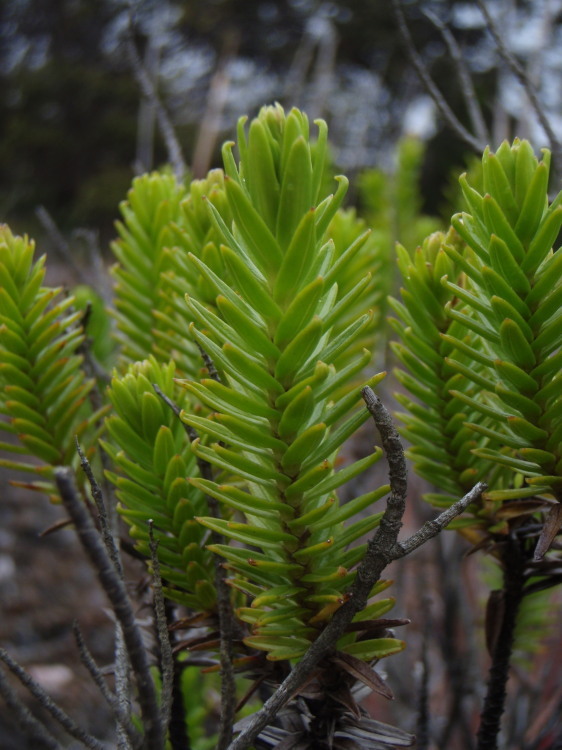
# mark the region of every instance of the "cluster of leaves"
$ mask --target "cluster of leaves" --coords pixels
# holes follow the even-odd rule
[[[334,197],[321,192],[325,184],[327,129],[320,121],[318,142],[311,144],[307,118],[295,109],[287,117],[279,106],[264,108],[245,136],[243,119],[238,126],[239,166],[228,143],[223,150],[225,173],[216,169],[203,181],[193,181],[188,194],[168,176],[152,175],[137,179],[122,210],[121,239],[113,246],[121,265],[114,268],[119,335],[136,343],[123,349],[128,359],[152,353],[162,361],[172,354],[181,373],[191,377],[183,384],[200,403],[199,413],[186,409],[182,419],[202,437],[192,445],[197,457],[215,467],[220,483],[188,473],[193,492],[208,494],[220,502],[225,512],[220,520],[201,513],[200,523],[238,544],[211,547],[226,559],[235,576],[232,583],[253,600],[237,614],[252,627],[246,645],[267,651],[271,659],[299,657],[343,601],[365,547],[345,548],[377,525],[380,514],[372,514],[345,528],[342,523],[357,516],[388,491],[386,486],[339,508],[334,490],[379,460],[380,450],[336,474],[333,469],[339,447],[369,416],[359,405],[358,379],[370,359],[377,326],[370,308],[383,296],[375,275],[378,248],[355,215],[340,209],[348,181],[340,176]],[[401,642],[357,640],[356,634],[340,645],[368,658],[401,648]],[[115,425],[126,422],[129,430],[141,435],[132,406],[108,421],[109,432],[123,453],[129,453],[128,433],[116,434]],[[141,534],[139,519],[147,520],[151,510],[139,497],[121,496],[127,518],[137,512],[133,534]],[[220,377],[201,379],[194,342],[209,356]],[[393,600],[384,600],[363,615],[367,621],[387,611]],[[190,556],[169,523],[162,530],[174,540],[177,554]],[[110,392],[115,407],[119,410],[123,387],[116,378]],[[244,514],[243,523],[227,520],[234,510]],[[145,436],[145,456],[153,436]],[[141,398],[153,401],[154,395],[145,391]]]
[[[353,345],[372,324],[368,311],[371,277],[338,287],[339,272],[350,265],[364,265],[361,255],[367,236],[354,237],[350,245],[338,253],[328,231],[345,193],[347,182],[343,177],[334,196],[320,195],[326,147],[326,126],[319,121],[319,136],[314,148],[310,144],[308,120],[295,109],[287,117],[280,107],[264,108],[245,134],[242,121],[238,130],[239,165],[232,156],[232,143],[224,147],[225,191],[232,226],[216,205],[208,206],[216,229],[222,233],[220,256],[233,282],[229,285],[201,260],[197,265],[215,293],[215,311],[189,296],[186,304],[195,322],[192,335],[213,360],[220,379],[187,380],[182,384],[213,413],[203,417],[185,413],[183,419],[202,436],[192,446],[196,454],[219,472],[221,482],[194,478],[190,482],[226,506],[243,514],[243,521],[202,517],[201,524],[244,546],[214,545],[210,549],[224,557],[233,573],[232,584],[250,597],[252,606],[237,609],[238,617],[252,626],[245,645],[268,652],[268,659],[279,660],[300,657],[343,601],[354,575],[352,568],[363,557],[365,546],[348,546],[376,526],[381,514],[372,514],[344,528],[344,524],[387,493],[386,486],[339,507],[334,490],[379,460],[380,450],[335,473],[334,465],[339,447],[369,416],[363,407],[358,409],[359,393],[351,384],[369,360],[369,352],[354,353]],[[394,639],[358,639],[355,630],[338,647],[367,660],[403,647]],[[368,622],[390,609],[391,599],[372,605],[359,617]],[[360,299],[364,309],[356,311]]]
[[[110,441],[102,441],[102,445],[120,473],[107,472],[109,479],[114,483],[121,506],[121,513],[130,525],[129,532],[138,550],[146,559],[150,559],[150,548],[148,518],[153,524],[162,576],[167,585],[164,590],[167,597],[197,612],[214,612],[216,603],[211,554],[204,547],[205,531],[194,518],[206,510],[206,502],[202,493],[188,483],[188,477],[198,476],[198,468],[181,423],[172,411],[154,391],[155,384],[162,394],[184,406],[186,401],[173,385],[174,363],[162,366],[153,358],[131,365],[123,376],[114,376],[108,394],[114,413],[105,421]],[[115,445],[121,446],[121,451],[116,450]]]
[[[185,293],[193,294],[204,304],[213,304],[213,293],[197,268],[197,260],[201,260],[223,279],[225,271],[217,247],[219,239],[206,204],[218,205],[228,221],[222,170],[212,170],[204,180],[193,180],[188,190],[170,174],[153,173],[135,178],[127,198],[120,206],[123,221],[116,224],[120,237],[111,246],[118,263],[111,270],[115,279],[114,302],[121,359],[125,362],[136,362],[154,354],[161,363],[173,359],[179,374],[198,378],[200,357],[197,348],[188,335],[188,319],[184,299]],[[192,253],[192,263],[187,257]]]
[[[561,477],[562,401],[560,394],[562,257],[551,250],[562,223],[561,195],[548,203],[548,153],[539,163],[527,142],[515,141],[512,148],[505,142],[495,154],[487,150],[483,157],[483,194],[479,193],[462,176],[460,181],[469,212],[455,215],[451,221],[456,233],[431,239],[410,258],[404,250],[399,250],[399,264],[404,280],[403,303],[391,303],[404,324],[395,324],[403,341],[394,349],[410,373],[398,371],[399,381],[425,405],[419,406],[405,396],[398,396],[410,413],[404,417],[405,433],[414,443],[411,452],[418,471],[445,492],[445,497],[430,495],[428,500],[447,505],[465,485],[485,475],[490,486],[481,508],[473,508],[473,518],[459,519],[456,525],[488,534],[507,533],[510,523],[560,500]]]
[[[53,466],[75,464],[77,459],[74,438],[78,437],[88,447],[92,447],[96,439],[97,425],[106,408],[94,412],[87,398],[94,381],[84,375],[83,356],[76,351],[85,338],[81,323],[82,313],[73,308],[73,297],[62,295],[62,288],[42,287],[45,273],[43,256],[33,264],[34,244],[25,237],[14,237],[7,226],[0,229],[0,382],[2,386],[0,393],[0,431],[11,435],[11,440],[0,443],[0,450],[25,456],[34,456],[42,463],[38,464],[1,458],[1,466],[38,475],[40,479],[24,485],[49,494],[54,500],[57,496],[53,480]]]
[[[304,113],[265,106],[247,129],[244,117],[237,129],[238,160],[230,142],[223,147],[223,167],[187,188],[165,173],[138,177],[121,208],[120,238],[114,243],[115,313],[121,358],[107,392],[107,407],[92,406],[87,396],[96,384],[84,374],[82,314],[60,289],[43,288],[43,258],[33,264],[33,243],[0,231],[0,326],[1,430],[16,438],[0,444],[1,450],[39,457],[42,466],[3,458],[0,464],[40,475],[30,486],[54,496],[53,468],[76,463],[74,436],[91,452],[100,435],[100,418],[111,408],[102,445],[115,470],[107,470],[138,553],[150,559],[153,532],[166,596],[214,622],[217,609],[213,555],[223,558],[245,652],[256,650],[274,662],[300,659],[346,600],[366,549],[362,539],[379,525],[381,515],[372,506],[389,492],[388,484],[340,504],[336,492],[380,460],[380,448],[341,469],[339,450],[369,417],[359,397],[359,383],[375,386],[385,376],[364,377],[381,326],[381,304],[391,282],[384,250],[396,218],[406,224],[412,216],[389,207],[376,233],[370,234],[354,211],[342,209],[348,181],[340,175],[333,195],[326,186],[327,128],[321,120],[313,143]],[[486,544],[502,559],[502,541],[550,508],[536,555],[543,556],[558,531],[562,488],[562,405],[560,367],[562,360],[562,255],[551,250],[562,224],[562,194],[548,202],[548,154],[539,163],[526,141],[484,153],[481,192],[460,178],[468,212],[455,215],[449,232],[430,234],[412,254],[398,246],[398,267],[403,279],[400,301],[391,298],[392,326],[401,340],[391,346],[402,366],[395,375],[405,390],[396,397],[405,410],[400,416],[416,471],[437,487],[425,498],[436,507],[448,507],[483,478],[490,490],[454,524],[474,545]],[[344,669],[343,685],[359,677],[383,694],[390,694],[363,663],[397,652],[405,645],[386,630],[393,598],[369,601],[336,644],[336,659],[321,664],[315,676],[326,688],[332,668]],[[558,581],[558,561],[531,563],[525,536],[525,594],[536,593]],[[417,205],[409,190],[419,162],[419,147],[404,144],[394,192]],[[346,736],[380,730],[359,721]],[[382,593],[390,583],[380,579],[370,597]],[[347,691],[340,704],[351,706]]]

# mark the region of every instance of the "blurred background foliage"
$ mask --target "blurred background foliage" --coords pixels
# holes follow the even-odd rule
[[[428,142],[421,177],[424,213],[438,214],[445,204],[444,189],[452,169],[463,165],[467,146],[441,124],[404,51],[390,2],[341,0],[143,0],[13,0],[0,5],[0,215],[17,232],[41,233],[34,211],[42,204],[64,232],[77,227],[97,227],[104,247],[112,235],[117,203],[125,194],[133,175],[162,165],[167,157],[150,108],[141,98],[125,49],[124,38],[131,29],[139,51],[176,128],[187,160],[196,177],[218,164],[218,148],[242,113],[254,114],[262,104],[278,100],[285,106],[300,106],[312,117],[327,118],[335,163],[350,176],[366,167],[391,168],[394,143],[407,132]],[[475,4],[450,0],[406,0],[403,4],[414,42],[443,94],[461,121],[466,121],[465,103],[442,37],[424,12],[433,12],[452,29],[473,74],[477,93],[496,142],[513,135],[513,123],[518,120],[518,136],[542,138],[532,121],[526,121],[518,84],[506,82],[506,73]],[[562,110],[562,89],[552,74],[560,67],[560,1],[490,0],[488,4],[500,22],[513,51],[531,68],[551,117]]]

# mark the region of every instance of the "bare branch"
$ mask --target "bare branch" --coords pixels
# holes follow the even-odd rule
[[[476,502],[487,488],[485,483],[479,482],[463,497],[444,511],[436,518],[428,521],[415,533],[405,541],[398,544],[400,552],[399,557],[406,556],[438,534],[455,518],[464,512],[471,503]]]
[[[135,620],[135,615],[126,588],[104,546],[76,491],[71,471],[67,468],[59,467],[55,469],[55,479],[64,505],[76,528],[83,547],[98,575],[101,584],[110,601],[116,617],[122,628],[123,637],[136,679],[143,724],[146,734],[147,750],[161,750],[164,746],[164,739],[155,688],[150,672],[150,666],[140,631]]]
[[[532,84],[525,70],[508,48],[500,31],[495,21],[490,14],[483,0],[476,0],[478,6],[494,39],[501,56],[524,89],[534,111],[549,140],[556,172],[559,178],[562,174],[562,146],[555,133],[535,92],[535,88]]]
[[[174,413],[179,419],[181,416],[181,408],[161,390],[157,383],[153,383],[152,386],[155,392]],[[192,434],[187,428],[190,426],[182,422],[190,439]],[[197,436],[195,432],[195,439]]]
[[[81,662],[85,667],[111,710],[118,726],[118,732],[120,726],[124,731],[127,738],[126,744],[121,743],[124,748],[130,748],[138,743],[140,736],[130,721],[130,716],[123,712],[121,705],[116,696],[109,687],[100,668],[99,668],[87,646],[77,621],[73,621],[73,630],[79,653]]]
[[[96,290],[108,305],[112,299],[112,289],[109,275],[106,269],[100,244],[99,230],[83,227],[75,230],[72,234],[73,238],[82,241],[86,246],[88,253],[88,258],[92,264],[95,282],[90,281],[89,285],[94,286]]]
[[[44,748],[47,750],[63,750],[63,748],[41,723],[35,718],[19,698],[8,682],[4,673],[0,669],[0,694],[6,703],[10,711],[21,727],[24,731],[28,739],[33,742],[33,746],[39,749]]]
[[[234,616],[230,598],[230,590],[226,582],[226,572],[217,555],[215,557],[215,585],[217,589],[217,599],[220,629],[221,696],[221,715],[217,750],[226,750],[232,739],[232,731],[236,710],[236,685],[233,661]],[[215,517],[217,516],[215,507]]]
[[[224,48],[221,54],[211,79],[204,112],[199,125],[197,136],[193,150],[192,169],[194,177],[201,180],[209,170],[217,140],[220,134],[220,124],[223,111],[227,102],[230,83],[228,68],[230,62],[236,54],[239,44],[239,34],[235,31],[230,31],[224,37]]]
[[[105,505],[101,489],[94,475],[89,462],[82,450],[77,437],[75,437],[76,448],[79,455],[82,468],[89,482],[93,498],[97,508],[102,536],[106,549],[114,565],[115,569],[121,578],[123,577],[122,567],[118,548],[113,535],[110,530],[108,514]]]
[[[63,236],[51,215],[43,205],[36,208],[35,213],[38,219],[56,250],[65,263],[72,271],[75,276],[81,283],[88,284],[90,280],[87,275],[82,265],[78,264],[69,244]]]
[[[10,656],[5,650],[0,648],[0,659],[37,700],[42,707],[61,725],[66,732],[91,750],[104,750],[104,745],[94,737],[89,734],[76,724],[73,719],[56,704],[39,684],[36,680],[35,680],[14,660]]]
[[[370,591],[389,563],[407,554],[396,540],[402,524],[407,492],[407,469],[404,454],[398,433],[388,412],[370,388],[366,387],[362,392],[366,405],[376,424],[388,460],[391,494],[379,526],[368,544],[366,555],[358,568],[355,579],[349,591],[349,600],[336,613],[296,666],[271,697],[255,715],[250,723],[230,745],[229,750],[246,750],[281,709],[310,677],[312,670],[332,649],[356,614],[366,606]],[[460,513],[475,497],[471,494],[471,500],[457,503],[446,511],[447,515],[442,523],[433,522],[424,534],[428,540],[452,520],[453,507]],[[407,552],[417,549],[419,537]]]
[[[186,174],[187,168],[179,142],[169,116],[158,95],[154,84],[143,65],[133,38],[132,29],[129,29],[125,42],[126,51],[136,80],[142,93],[154,108],[159,128],[168,152],[168,157],[178,181],[182,181]]]
[[[209,354],[208,354],[198,342],[196,342],[200,352],[201,356],[208,371],[210,378],[220,383],[220,377],[213,361]]]
[[[262,730],[309,677],[313,669],[333,648],[357,612],[364,608],[373,585],[379,579],[382,572],[392,559],[405,508],[407,484],[407,471],[404,455],[398,434],[386,409],[370,388],[366,387],[363,391],[363,397],[379,431],[388,459],[391,493],[383,517],[373,537],[369,542],[366,554],[357,571],[355,579],[350,589],[348,601],[336,611],[332,619],[312,644],[301,660],[279,687],[274,694],[255,715],[251,722],[231,744],[229,750],[244,750],[250,746]]]
[[[166,732],[170,722],[174,674],[174,663],[165,609],[159,560],[157,555],[158,543],[154,537],[154,524],[151,518],[149,524],[149,541],[151,557],[153,578],[153,590],[156,627],[160,649],[161,661],[162,684],[160,709],[164,731]]]
[[[475,0],[484,17],[496,44],[499,52],[513,74],[524,88],[533,109],[549,141],[555,168],[559,178],[562,174],[562,145],[558,139],[542,106],[538,99],[533,86],[525,70],[507,47],[497,24],[490,14],[483,0]]]
[[[405,20],[400,0],[391,0],[397,21],[399,30],[412,63],[422,83],[433,100],[444,119],[455,133],[477,153],[481,154],[487,143],[472,135],[463,125],[453,112],[432,79],[424,62],[414,46],[413,40]]]
[[[126,740],[124,727],[130,723],[132,719],[131,692],[131,666],[123,634],[123,630],[120,624],[116,622],[115,628],[114,665],[114,673],[116,697],[118,704],[119,716],[123,717],[123,721],[118,724],[117,730],[119,742],[126,747]],[[118,750],[123,750],[120,746]]]
[[[472,125],[478,139],[482,142],[489,142],[490,138],[478,100],[473,83],[471,75],[466,65],[461,51],[455,38],[448,27],[430,9],[426,9],[422,12],[438,30],[441,34],[444,41],[447,46],[448,52],[455,65],[463,96]]]

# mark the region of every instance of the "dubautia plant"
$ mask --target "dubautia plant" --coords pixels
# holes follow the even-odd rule
[[[184,386],[214,413],[204,416],[185,415],[183,419],[201,435],[192,450],[220,472],[220,482],[193,478],[190,483],[245,515],[242,522],[201,517],[201,523],[235,541],[258,547],[258,551],[224,545],[212,547],[227,559],[236,576],[232,582],[249,594],[253,605],[237,612],[253,629],[245,644],[267,651],[270,659],[288,659],[302,655],[324,623],[343,601],[354,574],[350,571],[365,549],[347,547],[377,525],[379,515],[372,513],[344,529],[342,524],[389,492],[386,486],[339,507],[335,490],[381,458],[379,450],[338,472],[333,468],[340,445],[368,418],[356,388],[349,389],[354,377],[366,366],[367,352],[352,356],[354,342],[370,324],[369,301],[370,277],[359,277],[340,293],[337,272],[353,262],[367,237],[359,237],[337,256],[327,230],[344,196],[346,181],[343,177],[334,196],[319,195],[325,155],[325,124],[319,123],[320,139],[313,150],[309,143],[308,120],[294,109],[287,117],[279,107],[265,108],[251,124],[248,136],[239,128],[240,165],[235,164],[229,143],[224,149],[225,191],[233,221],[231,227],[216,207],[209,205],[213,220],[223,235],[220,253],[233,281],[227,286],[203,261],[198,264],[210,284],[215,284],[216,313],[189,296],[186,305],[195,322],[192,335],[215,364],[220,379],[183,382]],[[400,643],[357,641],[354,635],[341,648],[369,659],[381,654],[380,647],[401,648]],[[365,300],[361,312],[355,309],[360,298]]]
[[[392,301],[400,340],[392,348],[405,367],[396,377],[413,396],[401,395],[403,429],[416,470],[436,487],[426,498],[445,514],[402,545],[396,543],[407,487],[401,449],[390,427],[375,416],[391,467],[392,483],[340,502],[338,491],[380,461],[380,447],[345,466],[340,463],[341,448],[379,407],[367,388],[368,411],[361,402],[361,385],[376,386],[384,375],[365,375],[381,327],[380,298],[388,287],[384,253],[352,211],[342,209],[348,181],[338,176],[333,195],[326,188],[326,124],[318,120],[315,140],[303,112],[265,106],[247,128],[244,118],[238,125],[238,158],[229,142],[223,149],[223,167],[187,188],[169,174],[138,177],[121,209],[124,220],[115,247],[116,314],[120,350],[105,405],[98,409],[94,378],[85,376],[83,314],[72,309],[72,300],[42,287],[43,261],[33,265],[33,245],[3,230],[0,242],[3,430],[17,437],[1,448],[41,458],[42,466],[4,459],[3,465],[40,473],[45,481],[32,483],[56,499],[59,491],[82,537],[94,533],[77,508],[67,467],[76,463],[75,436],[91,456],[105,410],[111,409],[101,447],[113,466],[104,473],[114,487],[137,554],[149,559],[157,592],[187,609],[185,623],[203,628],[186,641],[191,653],[174,667],[179,671],[203,650],[206,664],[215,668],[217,651],[226,686],[220,748],[230,744],[235,705],[234,668],[271,690],[306,667],[306,683],[296,681],[283,700],[243,726],[234,747],[387,748],[413,746],[412,734],[369,719],[357,704],[354,688],[358,680],[387,698],[392,691],[372,666],[405,646],[390,629],[408,621],[387,617],[393,598],[372,599],[390,585],[380,577],[386,564],[416,548],[466,508],[465,516],[452,523],[476,546],[488,548],[505,572],[504,592],[491,600],[498,627],[487,632],[500,680],[491,681],[479,739],[481,749],[495,746],[516,615],[526,595],[559,583],[559,557],[551,544],[560,527],[562,397],[560,393],[562,261],[551,249],[562,223],[562,198],[547,201],[548,158],[539,163],[525,141],[483,155],[483,196],[462,179],[468,212],[454,217],[449,233],[430,235],[412,255],[400,247],[397,262],[404,281],[401,302]],[[158,618],[163,668],[160,714],[146,658],[138,659],[139,636],[125,626],[135,617],[118,607],[123,637],[132,645],[144,734],[140,741],[129,717],[116,713],[120,739],[162,748],[168,724],[173,660],[167,650],[161,609]],[[121,572],[117,557],[110,557],[106,580]],[[490,486],[486,493],[467,491],[481,478]],[[374,505],[389,494],[386,512]],[[81,500],[90,500],[90,490],[81,484]],[[362,591],[355,609],[352,593]]]
[[[0,449],[23,457],[33,456],[41,463],[0,458],[0,466],[33,474],[40,478],[23,485],[56,498],[58,494],[54,485],[52,467],[58,465],[76,465],[78,461],[75,445],[76,436],[82,441],[88,453],[92,447],[100,430],[96,426],[106,411],[106,406],[95,412],[87,398],[95,382],[85,374],[80,348],[85,336],[82,324],[82,312],[73,308],[73,296],[63,294],[63,289],[43,286],[45,271],[45,255],[34,262],[34,243],[26,237],[14,237],[6,225],[0,227],[0,382],[2,386],[0,393],[0,431],[13,438],[0,442]]]
[[[441,490],[426,497],[439,506],[450,504],[464,485],[484,477],[490,487],[479,502],[468,509],[466,516],[452,523],[475,544],[489,549],[503,567],[504,590],[490,597],[487,638],[494,662],[479,735],[479,748],[495,747],[517,614],[527,594],[549,588],[560,581],[558,552],[544,558],[561,526],[562,478],[562,381],[559,374],[562,357],[562,253],[552,251],[562,224],[562,193],[548,201],[549,152],[538,162],[528,142],[516,140],[511,147],[505,141],[495,154],[487,148],[482,161],[482,194],[471,186],[464,175],[460,179],[467,210],[454,216],[448,237],[433,235],[411,256],[399,247],[399,265],[404,281],[401,302],[391,302],[402,322],[394,324],[403,340],[393,348],[409,372],[397,370],[397,378],[422,404],[402,394],[397,397],[410,413],[402,415],[404,433],[412,443],[410,453],[417,471]]]
[[[222,505],[222,518],[200,512],[198,529],[208,528],[225,540],[207,547],[225,559],[231,588],[238,590],[236,616],[243,624],[243,665],[254,673],[270,674],[258,652],[265,652],[268,660],[285,662],[301,657],[345,600],[367,545],[354,543],[377,526],[382,513],[374,513],[371,506],[389,492],[388,484],[339,506],[336,490],[381,459],[381,449],[338,471],[334,468],[340,447],[370,416],[362,404],[359,388],[363,371],[370,360],[374,329],[372,306],[377,300],[376,280],[367,269],[377,256],[368,234],[354,216],[339,213],[348,182],[340,176],[334,196],[322,193],[326,164],[326,125],[319,121],[317,142],[311,143],[308,119],[296,109],[287,114],[279,106],[264,108],[245,134],[243,120],[238,127],[239,164],[235,162],[230,143],[223,148],[225,174],[214,171],[206,181],[194,183],[174,229],[176,246],[161,253],[172,258],[161,278],[155,317],[175,342],[183,332],[186,355],[195,341],[207,358],[209,377],[179,381],[201,405],[199,412],[185,408],[181,418],[199,437],[183,447],[212,469],[211,479],[193,470],[189,476],[190,491],[182,484],[183,502],[194,507],[191,497],[211,496]],[[122,382],[117,375],[110,393],[120,416],[108,419],[108,430],[121,451],[113,456],[129,479],[112,478],[120,489],[124,515],[147,546],[147,523],[153,511],[140,483],[142,468],[157,471],[147,438],[131,465],[119,457],[130,452],[131,431],[146,435],[142,411],[125,392],[135,388],[152,420],[157,409],[147,381],[130,372]],[[403,643],[390,635],[382,617],[394,604],[387,598],[374,602],[356,616],[348,633],[338,642],[339,667],[322,665],[317,674],[326,696],[321,715],[348,714],[353,701],[349,689],[358,673],[353,660],[369,662],[403,649]],[[186,540],[193,541],[193,522],[188,520],[191,536],[179,537],[174,522],[160,516],[165,579],[170,562],[176,562],[171,581],[181,590],[181,560],[191,571],[194,565]],[[162,356],[162,327],[143,346]],[[123,210],[128,226],[136,226],[134,203]],[[405,734],[391,729],[386,741],[405,741]],[[122,270],[116,269],[118,299],[123,295]],[[383,591],[389,583],[380,580],[371,594]],[[195,563],[199,571],[201,550],[194,546]],[[363,381],[372,385],[382,380],[382,374]],[[382,731],[364,722],[364,731]],[[186,604],[185,594],[171,593]],[[379,680],[381,693],[390,694]],[[121,335],[127,333],[120,318]]]

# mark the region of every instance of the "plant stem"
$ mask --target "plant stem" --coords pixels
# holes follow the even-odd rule
[[[497,750],[497,742],[502,717],[505,707],[506,691],[517,616],[524,594],[525,575],[524,577],[525,560],[519,540],[510,537],[502,553],[503,573],[503,607],[501,627],[492,651],[492,663],[490,669],[486,695],[481,716],[481,721],[477,736],[477,750]]]

